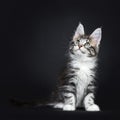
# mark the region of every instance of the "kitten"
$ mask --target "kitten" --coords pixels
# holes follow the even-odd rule
[[[99,47],[101,39],[101,28],[97,28],[90,36],[86,36],[84,32],[84,28],[82,24],[80,23],[77,28],[73,37],[72,41],[70,41],[68,53],[68,59],[67,63],[66,68],[63,73],[61,78],[60,83],[55,94],[54,95],[54,100],[56,100],[57,101],[49,105],[53,105],[54,108],[60,108],[64,110],[65,111],[72,111],[77,110],[75,109],[82,106],[84,107],[86,111],[100,111],[100,110],[99,106],[94,102],[95,95],[94,97],[95,90],[95,86],[94,84],[95,80],[95,76],[97,64],[97,56],[99,51]]]
[[[66,67],[60,79],[60,82],[57,88],[57,89],[52,96],[52,100],[50,100],[54,102],[50,102],[43,104],[38,103],[36,104],[32,103],[31,107],[32,106],[36,106],[49,105],[53,107],[54,108],[59,108],[63,110],[64,111],[74,111],[79,107],[84,107],[86,111],[100,111],[100,109],[98,105],[94,103],[95,94],[94,96],[95,90],[95,76],[97,64],[97,56],[99,51],[99,47],[101,39],[101,28],[97,28],[91,35],[87,36],[84,32],[84,28],[82,24],[80,23],[77,28],[74,35],[72,40],[70,41],[67,59],[67,62]],[[29,106],[29,103],[25,102],[18,101],[16,100],[12,100],[12,103],[16,104],[18,106],[25,106],[23,105]]]

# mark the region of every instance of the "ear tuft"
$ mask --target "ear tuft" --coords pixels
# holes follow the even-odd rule
[[[100,43],[102,35],[102,29],[101,28],[97,28],[90,36],[91,39],[93,44],[97,46],[98,47]]]
[[[80,22],[75,32],[74,38],[76,38],[85,34],[84,31],[84,27]]]

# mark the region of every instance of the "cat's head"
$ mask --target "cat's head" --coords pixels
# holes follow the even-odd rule
[[[90,57],[94,57],[98,54],[100,42],[101,40],[102,32],[101,28],[99,28],[95,29],[93,33],[90,35],[89,36],[85,35],[84,28],[82,24],[80,23],[77,28],[73,37],[72,41],[70,41],[70,44],[69,49],[71,54],[76,55],[82,55]]]

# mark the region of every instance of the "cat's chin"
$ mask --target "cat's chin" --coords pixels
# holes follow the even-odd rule
[[[74,54],[81,55],[85,54],[85,52],[80,49],[76,49],[75,51],[74,49]]]
[[[81,53],[83,52],[79,49],[75,50],[71,50],[70,53],[75,56],[80,56],[84,54],[85,53]]]
[[[73,50],[75,54],[75,52],[78,53],[82,54],[80,53],[85,54],[85,50],[83,49],[81,48],[83,47],[79,48],[79,46],[74,46]]]

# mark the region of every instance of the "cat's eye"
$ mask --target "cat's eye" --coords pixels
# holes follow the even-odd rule
[[[79,38],[77,41],[78,42],[80,42]]]
[[[89,43],[89,39],[87,39],[86,42]]]
[[[73,42],[72,40],[71,45],[74,45],[74,41]]]
[[[88,42],[86,42],[84,46],[87,48],[91,47],[90,46],[90,43]]]

